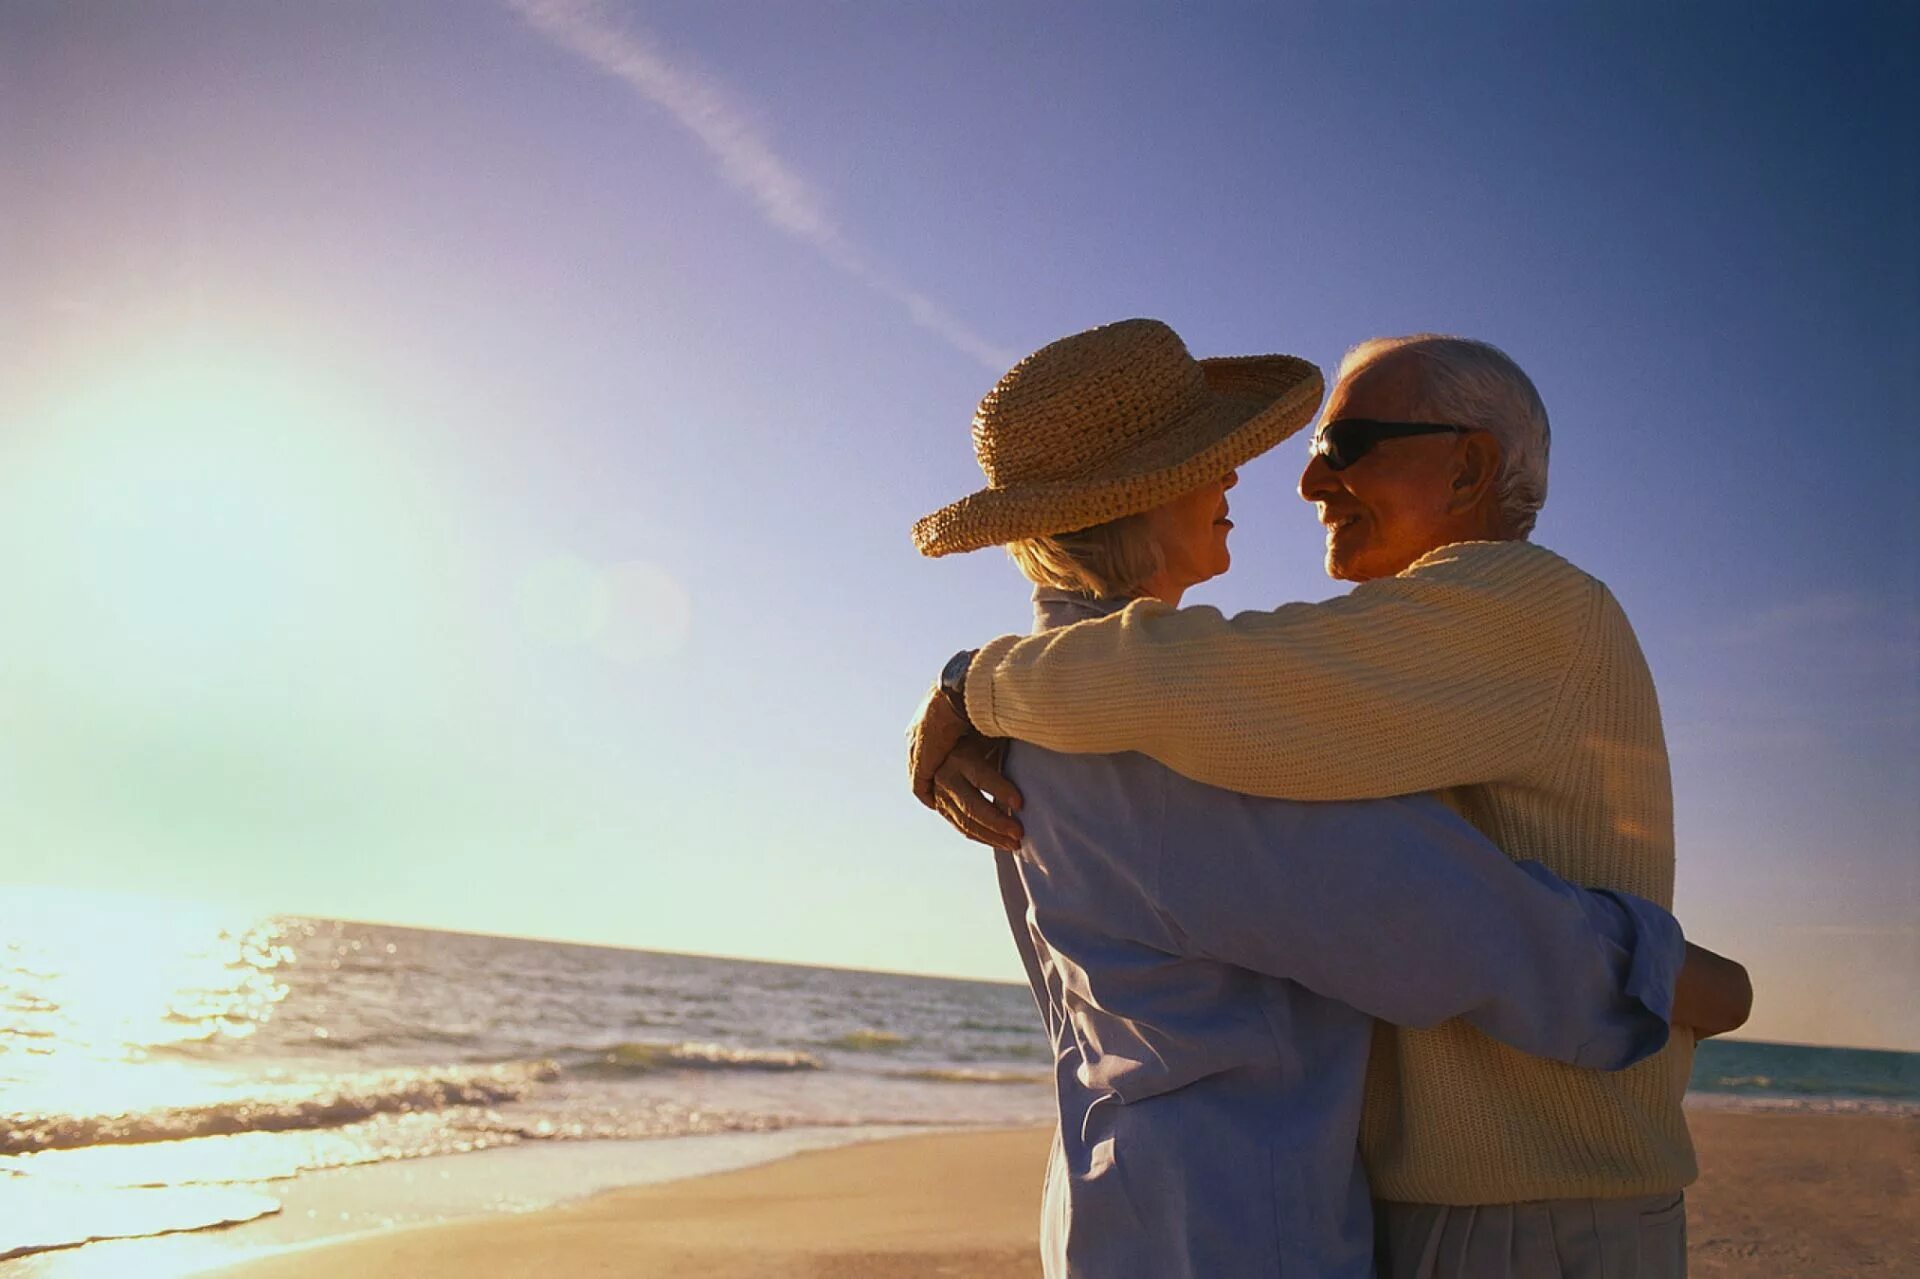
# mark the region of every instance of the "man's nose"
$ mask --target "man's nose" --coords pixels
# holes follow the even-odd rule
[[[1311,454],[1300,478],[1298,489],[1303,499],[1312,502],[1320,501],[1338,490],[1338,482],[1333,471],[1318,452]]]

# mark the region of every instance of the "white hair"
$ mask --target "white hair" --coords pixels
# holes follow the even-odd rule
[[[1013,541],[1005,546],[1011,558],[1029,580],[1039,585],[1080,592],[1104,599],[1124,599],[1143,593],[1147,583],[1164,565],[1164,556],[1145,513],[1138,513],[1080,530]]]
[[[1413,361],[1418,371],[1416,400],[1408,406],[1409,418],[1486,429],[1501,446],[1502,464],[1496,483],[1501,512],[1519,538],[1528,536],[1547,497],[1550,430],[1546,408],[1532,381],[1509,356],[1489,343],[1430,333],[1368,340],[1348,350],[1337,373],[1339,382],[1389,356]]]

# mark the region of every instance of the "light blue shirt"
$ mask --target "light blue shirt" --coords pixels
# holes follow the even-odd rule
[[[1653,903],[1625,894],[1575,888],[1534,863],[1516,863],[1435,798],[1419,796],[1362,802],[1306,803],[1248,797],[1187,780],[1140,754],[1069,756],[1015,742],[1006,767],[1025,797],[1022,853],[998,857],[1003,897],[1053,1048],[1060,1124],[1043,1205],[1042,1249],[1048,1279],[1349,1279],[1373,1276],[1371,1202],[1357,1146],[1365,1071],[1375,1020],[1427,1027],[1457,1016],[1519,1050],[1595,1069],[1621,1069],[1662,1048],[1684,944],[1676,921]],[[1050,629],[1121,607],[1062,592],[1035,592],[1036,629]]]

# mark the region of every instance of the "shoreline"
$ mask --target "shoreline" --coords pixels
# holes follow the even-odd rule
[[[0,1262],[0,1279],[121,1279],[133,1273],[144,1279],[181,1279],[260,1258],[441,1225],[526,1215],[588,1200],[600,1194],[757,1167],[811,1151],[951,1131],[947,1125],[800,1126],[763,1132],[704,1134],[665,1138],[532,1143],[319,1170],[262,1186],[281,1203],[276,1211],[233,1224],[102,1239],[47,1249]]]
[[[311,1207],[291,1202],[277,1228],[271,1218],[221,1230],[90,1244],[0,1263],[0,1279],[102,1279],[136,1273],[147,1279],[313,1279],[345,1272],[382,1279],[548,1274],[557,1262],[578,1273],[603,1265],[629,1272],[730,1278],[766,1274],[880,1279],[938,1273],[988,1279],[1028,1279],[1037,1272],[1037,1217],[1049,1128],[787,1129],[783,1132],[630,1142],[555,1143],[341,1170],[325,1175]],[[1699,1279],[1726,1279],[1762,1273],[1787,1279],[1849,1279],[1898,1274],[1920,1254],[1920,1116],[1726,1109],[1689,1107],[1703,1175],[1688,1191],[1692,1273]],[[297,1216],[357,1202],[361,1228],[305,1230]]]
[[[745,1169],[603,1192],[591,1198],[519,1217],[491,1216],[304,1246],[193,1274],[195,1279],[309,1279],[344,1274],[373,1279],[491,1276],[534,1279],[557,1273],[613,1273],[711,1279],[774,1275],[794,1279],[917,1279],[931,1273],[963,1279],[991,1279],[1036,1273],[1039,1188],[1052,1135],[1050,1127],[935,1132],[887,1138],[809,1151]]]
[[[686,1276],[690,1279],[740,1279],[770,1275],[804,1279],[914,1279],[932,1273],[968,1279],[1031,1279],[1038,1273],[1038,1206],[1050,1131],[1039,1128],[915,1136],[812,1152],[749,1169],[657,1185],[608,1191],[586,1201],[516,1219],[494,1217],[327,1245],[223,1269],[202,1279],[315,1279],[345,1273],[372,1279],[530,1279],[555,1271]],[[1691,1114],[1703,1175],[1689,1191],[1690,1272],[1697,1279],[1863,1279],[1904,1274],[1920,1252],[1920,1123],[1913,1118],[1710,1111]]]

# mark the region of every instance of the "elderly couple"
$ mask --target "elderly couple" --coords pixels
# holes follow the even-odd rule
[[[915,793],[973,839],[995,845],[1009,921],[1052,1042],[1059,1120],[1041,1211],[1045,1274],[1088,1278],[1682,1276],[1686,1262],[1683,1190],[1696,1172],[1681,1105],[1695,1039],[1744,1022],[1751,994],[1739,965],[1686,943],[1670,913],[1674,852],[1668,767],[1654,687],[1628,620],[1605,585],[1527,539],[1547,491],[1548,419],[1532,382],[1486,343],[1436,336],[1367,341],[1344,358],[1298,487],[1326,525],[1326,571],[1358,585],[1346,597],[1236,615],[1179,606],[1186,589],[1227,570],[1235,470],[1310,422],[1323,392],[1317,369],[1288,355],[1196,360],[1166,324],[1133,319],[1055,341],[1009,371],[980,404],[972,433],[988,487],[918,522],[913,536],[930,557],[1003,543],[1034,586],[1035,632],[955,655],[921,709],[909,746]]]

